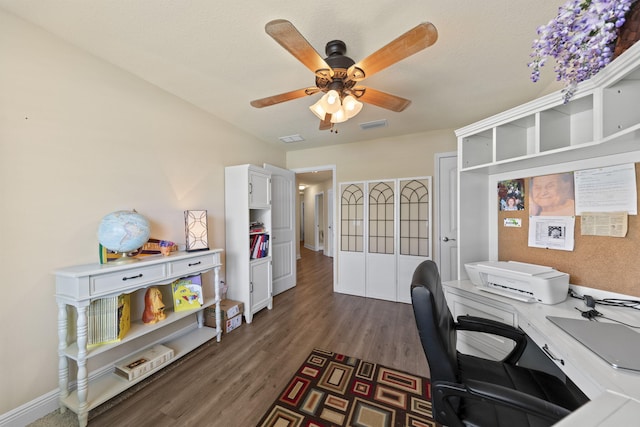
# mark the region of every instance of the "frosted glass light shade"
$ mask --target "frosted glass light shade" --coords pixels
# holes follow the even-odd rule
[[[331,119],[330,118],[331,123],[341,123],[347,120],[348,118],[343,108],[341,107],[336,113],[332,114]]]
[[[347,95],[343,100],[342,104],[346,115],[346,119],[352,118],[360,112],[362,108],[363,104],[356,99],[356,98],[351,95]]]
[[[333,114],[337,113],[341,107],[341,103],[340,96],[338,92],[334,90],[330,90],[321,98],[322,106],[326,112],[326,113]]]
[[[316,102],[316,103],[309,107],[310,109],[319,119],[324,121],[326,113],[322,105],[322,99],[321,99]]]

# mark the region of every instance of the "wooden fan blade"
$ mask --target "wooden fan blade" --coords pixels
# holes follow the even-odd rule
[[[434,25],[427,22],[418,25],[397,38],[372,54],[350,67],[347,74],[349,80],[354,80],[358,81],[370,76],[432,45],[436,42],[438,34]],[[364,71],[364,75],[357,73],[357,69]]]
[[[328,130],[332,128],[331,117],[332,115],[328,113],[325,116],[324,120],[322,120],[320,121],[319,130]]]
[[[250,103],[253,107],[260,108],[292,100],[311,95],[318,92],[320,90],[316,87],[309,87],[311,88],[300,89],[289,92],[276,95],[256,100],[251,101]]]
[[[315,73],[319,70],[323,70],[333,76],[333,70],[310,44],[293,25],[291,22],[283,19],[277,19],[267,23],[264,30],[277,42],[295,57],[310,70]]]
[[[364,93],[357,99],[363,102],[397,112],[401,112],[409,106],[411,102],[410,100],[406,99],[380,91],[374,89],[368,88],[357,87],[358,90],[364,89]]]

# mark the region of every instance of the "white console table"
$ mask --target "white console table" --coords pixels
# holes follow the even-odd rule
[[[131,381],[114,374],[115,363],[141,350],[160,343],[174,350],[173,362],[214,337],[220,341],[222,331],[221,326],[219,279],[221,249],[189,253],[179,252],[166,256],[150,256],[133,263],[116,265],[106,264],[93,264],[68,267],[55,271],[56,281],[56,298],[58,306],[59,372],[60,407],[63,412],[68,408],[77,413],[80,427],[86,426],[89,411],[159,370],[161,366]],[[87,348],[88,328],[87,320],[88,308],[92,300],[124,294],[131,294],[131,329],[121,341]],[[198,309],[176,312],[171,309],[171,292],[168,285],[176,279],[211,271],[214,279],[203,282],[204,304]],[[144,307],[143,292],[135,292],[152,286],[163,288],[166,319],[154,324],[143,324],[140,315]],[[203,309],[215,305],[217,328],[204,327]],[[75,388],[70,380],[70,361],[75,364]]]
[[[573,381],[591,401],[557,424],[562,427],[576,426],[587,427],[616,427],[625,425],[637,425],[640,419],[640,373],[614,368],[546,318],[546,316],[555,316],[581,319],[581,313],[575,309],[588,310],[583,301],[573,298],[568,298],[564,302],[553,305],[546,305],[539,303],[527,303],[481,291],[468,280],[462,280],[443,283],[448,303],[454,317],[465,314],[480,315],[487,313],[496,320],[501,320],[521,328],[540,348],[544,348],[557,367]],[[628,308],[616,308],[598,305],[595,308],[605,316],[633,325],[640,325],[640,311]],[[490,342],[482,349],[482,353],[491,353],[487,349],[498,348],[502,345]],[[607,297],[598,295],[596,290],[590,289],[585,292],[597,298]],[[578,288],[577,292],[584,294],[586,289]],[[474,342],[462,343],[474,347]],[[503,313],[496,317],[496,313]]]

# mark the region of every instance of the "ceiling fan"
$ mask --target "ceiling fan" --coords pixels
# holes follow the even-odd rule
[[[251,101],[253,107],[260,108],[312,95],[319,92],[325,93],[321,100],[309,108],[320,118],[320,130],[333,129],[333,125],[356,115],[362,107],[362,102],[398,112],[402,111],[409,106],[411,100],[359,85],[362,80],[434,44],[437,39],[437,29],[429,22],[419,24],[372,54],[357,63],[346,55],[346,44],[340,40],[329,41],[324,49],[327,56],[324,60],[294,26],[290,21],[279,19],[266,23],[265,32],[315,74],[315,86],[300,89]]]

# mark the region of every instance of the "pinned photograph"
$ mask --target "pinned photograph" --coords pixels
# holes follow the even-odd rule
[[[516,211],[525,209],[524,179],[514,179],[512,180],[507,180],[498,182],[498,195],[499,209],[502,211]]]
[[[564,173],[538,176],[530,178],[530,202],[529,211],[532,216],[575,216],[575,204],[574,183],[573,172]]]

